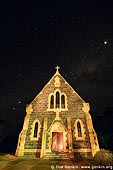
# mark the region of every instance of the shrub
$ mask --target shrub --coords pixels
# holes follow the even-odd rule
[[[102,149],[96,153],[94,157],[94,160],[98,163],[102,165],[113,165],[113,155],[111,151],[103,149]]]

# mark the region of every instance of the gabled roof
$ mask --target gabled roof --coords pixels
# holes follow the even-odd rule
[[[55,79],[56,76],[59,76],[62,80],[63,78],[63,80],[65,83],[66,84],[72,89],[73,93],[75,93],[78,97],[78,98],[84,102],[85,102],[78,94],[71,86],[64,78],[59,72],[60,67],[59,66],[55,67],[56,71],[56,72],[49,81],[42,89],[39,93],[34,99],[31,103],[33,103],[33,102],[42,92],[44,88],[45,90],[46,86],[48,86],[53,79]]]

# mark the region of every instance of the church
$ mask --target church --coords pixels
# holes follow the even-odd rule
[[[57,65],[55,74],[53,76],[31,103],[26,107],[26,115],[24,121],[23,128],[19,135],[17,147],[15,155],[23,157],[33,157],[44,158],[48,159],[53,158],[66,159],[75,158],[79,156],[82,157],[91,157],[95,155],[98,150],[99,152],[99,146],[96,132],[94,130],[91,116],[89,112],[90,110],[90,105],[83,100],[62,76],[59,71],[59,67]]]

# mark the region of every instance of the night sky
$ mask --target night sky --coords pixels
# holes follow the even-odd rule
[[[26,104],[29,104],[55,73],[55,66],[60,66],[60,72],[61,74],[75,90],[85,101],[90,103],[92,112],[102,112],[108,108],[113,106],[113,8],[112,4],[103,2],[99,4],[99,1],[97,4],[92,2],[88,3],[82,2],[65,1],[61,0],[59,1],[23,0],[25,1],[19,0],[15,1],[11,0],[2,0],[0,3],[0,80],[0,121],[8,127],[9,133],[13,133],[14,129],[14,124],[18,126],[23,123],[25,112]]]

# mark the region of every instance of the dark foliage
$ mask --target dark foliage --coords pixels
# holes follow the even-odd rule
[[[113,155],[111,151],[103,149],[102,149],[96,153],[94,157],[94,160],[101,165],[112,165],[113,163]]]
[[[110,108],[109,108],[105,111],[104,112],[104,113],[98,115],[97,113],[93,115],[92,114],[94,126],[97,133],[99,142],[100,148],[103,148],[113,151],[113,143],[112,145],[113,137],[113,107]]]

